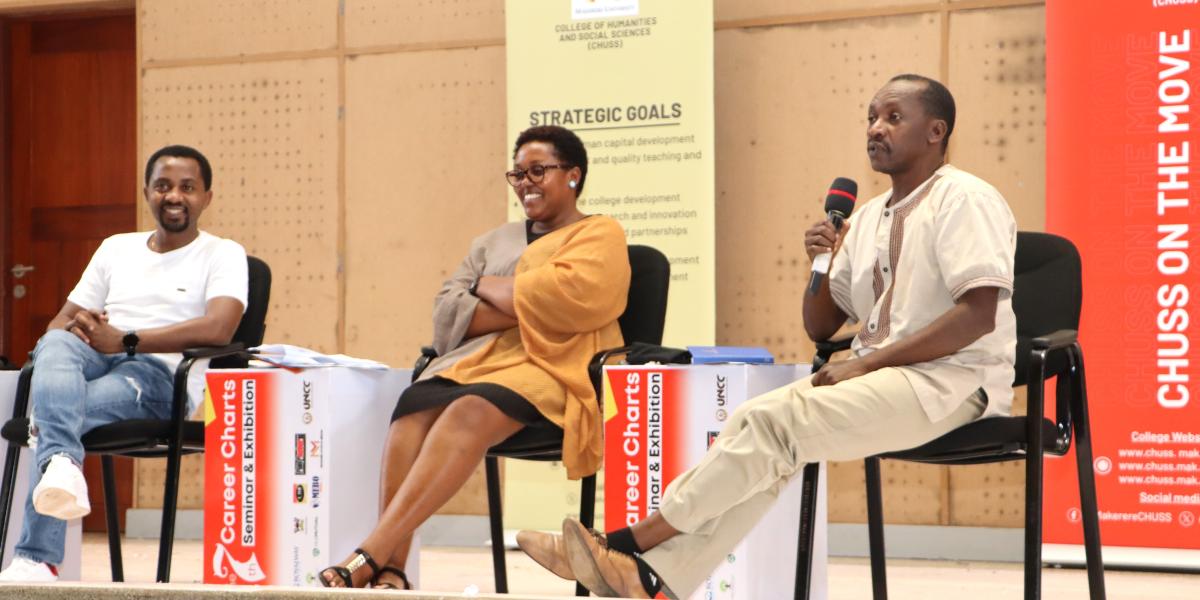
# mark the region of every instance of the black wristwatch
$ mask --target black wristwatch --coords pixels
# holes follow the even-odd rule
[[[477,276],[473,281],[467,290],[469,294],[473,296],[477,296],[478,287],[482,276]]]
[[[140,342],[140,338],[135,331],[131,330],[126,333],[122,339],[122,343],[126,353],[130,358],[135,355],[137,346]]]

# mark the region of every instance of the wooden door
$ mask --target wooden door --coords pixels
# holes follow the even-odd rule
[[[5,297],[4,353],[21,365],[76,283],[90,258],[104,237],[136,229],[136,206],[140,188],[136,165],[136,78],[135,25],[133,15],[19,20],[10,22],[7,27],[9,70],[7,85],[8,150],[7,189],[8,238]],[[94,511],[84,523],[86,529],[104,529],[99,461],[90,457],[85,467]],[[119,513],[122,517],[132,498],[132,464],[118,460]]]

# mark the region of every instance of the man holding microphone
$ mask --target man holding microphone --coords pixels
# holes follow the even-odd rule
[[[838,229],[826,219],[804,233],[809,260],[832,252],[828,279],[817,282],[803,298],[805,330],[813,341],[828,339],[847,323],[861,325],[848,360],[830,363],[814,375],[741,404],[700,463],[670,483],[658,512],[630,527],[601,535],[588,531],[576,520],[565,520],[561,536],[522,531],[517,541],[533,559],[562,577],[577,579],[597,595],[648,599],[661,591],[671,598],[687,598],[770,508],[783,486],[809,462],[849,460],[919,446],[980,417],[1010,413],[1016,333],[1011,301],[1016,225],[1005,199],[988,183],[945,163],[945,150],[956,120],[953,97],[941,83],[918,75],[897,75],[878,91],[868,108],[867,153],[873,170],[890,175],[892,188],[864,205]]]

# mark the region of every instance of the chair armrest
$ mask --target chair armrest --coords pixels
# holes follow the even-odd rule
[[[246,350],[243,342],[235,342],[222,346],[189,348],[183,351],[183,360],[177,365],[173,379],[172,412],[171,418],[177,434],[177,439],[182,436],[183,421],[189,416],[185,413],[188,397],[188,382],[191,369],[197,360],[239,355],[251,356]]]
[[[603,411],[602,376],[603,368],[611,359],[628,354],[632,349],[632,344],[620,347],[602,350],[594,355],[588,366],[588,375],[593,387],[598,405],[602,415]]]
[[[1044,415],[1044,391],[1047,372],[1046,364],[1066,364],[1066,370],[1055,369],[1050,375],[1055,377],[1055,418],[1058,434],[1053,446],[1045,450],[1051,453],[1061,455],[1068,452],[1071,442],[1075,409],[1086,410],[1086,384],[1082,371],[1082,349],[1077,342],[1077,330],[1063,329],[1031,340],[1031,356],[1027,380],[1027,415]]]
[[[816,353],[813,360],[813,364],[812,373],[816,372],[827,363],[834,353],[850,349],[851,345],[856,333],[852,333],[816,342]]]
[[[411,381],[415,382],[425,370],[433,359],[438,356],[437,351],[431,346],[423,346],[421,349],[421,354],[414,363]]]
[[[1039,350],[1056,350],[1064,348],[1074,344],[1077,340],[1077,330],[1063,329],[1047,335],[1034,338],[1031,341],[1032,349]]]
[[[183,351],[184,358],[198,359],[222,357],[236,355],[245,351],[245,345],[241,342],[235,342],[222,346],[202,347],[190,348]]]
[[[31,379],[34,366],[34,362],[31,357],[22,367],[19,376],[13,408],[12,418],[22,418],[28,415],[28,407]]]

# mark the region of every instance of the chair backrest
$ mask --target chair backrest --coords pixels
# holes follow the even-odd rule
[[[265,335],[265,321],[269,305],[272,278],[269,266],[262,259],[247,255],[248,275],[248,290],[246,310],[231,341],[243,343],[247,349],[261,345]],[[237,368],[246,366],[246,359],[235,357],[214,358],[211,367],[216,368]]]
[[[628,249],[631,272],[631,278],[626,309],[619,318],[619,325],[626,345],[640,342],[657,345],[661,344],[665,321],[670,274],[670,264],[666,257],[655,248],[641,245],[629,245]]]
[[[1035,232],[1018,232],[1015,259],[1014,288],[1012,302],[1016,320],[1018,338],[1014,386],[1025,385],[1032,339],[1062,329],[1078,330],[1082,300],[1082,280],[1080,255],[1072,242],[1054,234]]]

